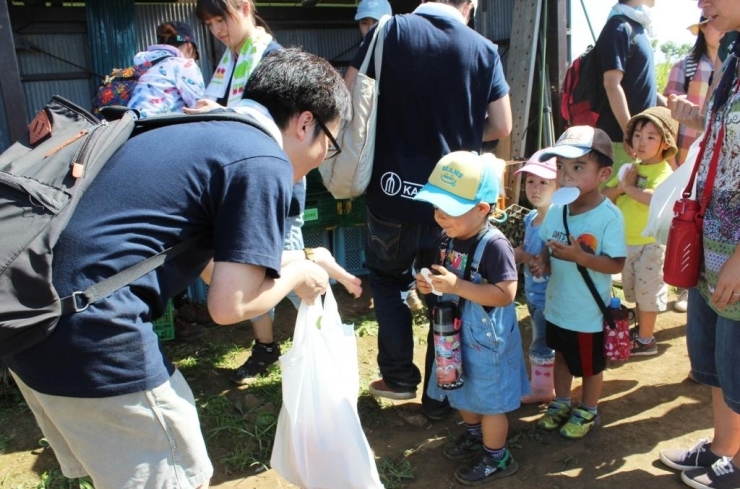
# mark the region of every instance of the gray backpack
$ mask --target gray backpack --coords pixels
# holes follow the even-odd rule
[[[247,123],[267,132],[252,120],[232,112],[211,113],[196,116],[168,115],[139,120],[136,112],[114,107],[109,111],[119,117],[112,121],[100,120],[86,110],[59,96],[54,96],[29,125],[29,133],[0,155],[0,221],[2,225],[2,240],[0,244],[0,357],[12,355],[40,342],[52,332],[61,315],[82,311],[89,305],[139,278],[196,243],[202,236],[185,241],[118,273],[95,285],[64,298],[59,297],[52,283],[52,252],[60,235],[68,223],[80,199],[109,159],[131,136],[150,129],[167,125],[208,120],[234,120]]]

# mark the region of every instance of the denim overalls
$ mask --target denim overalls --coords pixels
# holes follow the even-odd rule
[[[463,305],[462,316],[461,341],[464,385],[456,390],[442,390],[437,385],[433,374],[427,392],[430,397],[441,401],[446,394],[452,407],[480,414],[499,414],[515,410],[519,407],[521,396],[529,393],[529,387],[515,307],[515,302],[505,307],[495,307],[489,313],[481,305],[466,300]],[[477,245],[472,262],[470,282],[481,283],[481,277],[477,270],[488,240],[496,238],[505,239],[498,229],[488,229]],[[459,296],[445,294],[439,299],[459,302]],[[442,261],[448,270],[460,276],[463,271],[453,270],[446,258]],[[445,258],[452,249],[452,239]],[[436,372],[436,360],[431,371]]]

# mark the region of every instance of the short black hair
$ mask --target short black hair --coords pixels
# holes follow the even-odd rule
[[[348,123],[352,116],[352,108],[350,94],[337,70],[326,60],[297,48],[288,48],[274,51],[265,56],[250,77],[245,88],[244,98],[252,99],[266,107],[280,129],[285,129],[291,117],[305,111],[309,111],[322,122],[326,123],[339,119],[340,127]]]
[[[595,160],[600,168],[607,167],[612,167],[614,163],[612,159],[602,153],[598,151],[592,150],[588,155]]]

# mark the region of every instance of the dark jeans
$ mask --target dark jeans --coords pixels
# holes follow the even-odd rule
[[[414,341],[412,327],[412,314],[404,298],[415,282],[414,273],[424,267],[430,267],[438,254],[441,229],[436,225],[426,225],[395,223],[380,220],[368,210],[366,222],[366,266],[370,272],[369,278],[379,330],[378,337],[378,363],[382,377],[390,388],[402,390],[415,390],[421,380],[420,370],[413,362]],[[426,392],[434,357],[434,345],[430,328],[428,333],[422,403],[428,410],[439,406],[439,402],[427,396]],[[433,307],[437,296],[430,294],[424,298],[430,312]]]

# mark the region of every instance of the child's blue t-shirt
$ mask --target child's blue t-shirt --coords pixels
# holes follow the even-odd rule
[[[549,275],[545,275],[539,279],[533,276],[526,262],[523,268],[525,293],[527,301],[530,304],[541,309],[545,307],[546,291]],[[533,225],[534,220],[538,214],[538,210],[534,209],[524,217],[524,225],[525,229],[524,240],[522,245],[523,251],[533,255],[539,255],[545,244],[539,233],[541,224]]]
[[[550,256],[551,274],[546,293],[545,314],[546,320],[562,328],[578,332],[591,333],[602,331],[604,318],[602,313],[579,271],[575,263]],[[609,256],[613,258],[624,258],[627,254],[625,239],[624,222],[621,212],[609,199],[604,198],[601,204],[591,210],[574,216],[568,214],[567,221],[570,232],[578,241],[583,249],[590,253]],[[552,205],[540,229],[540,237],[546,241],[551,239],[563,242],[568,241],[563,222],[563,206]],[[588,269],[588,273],[603,301],[608,304],[611,294],[611,275]]]

